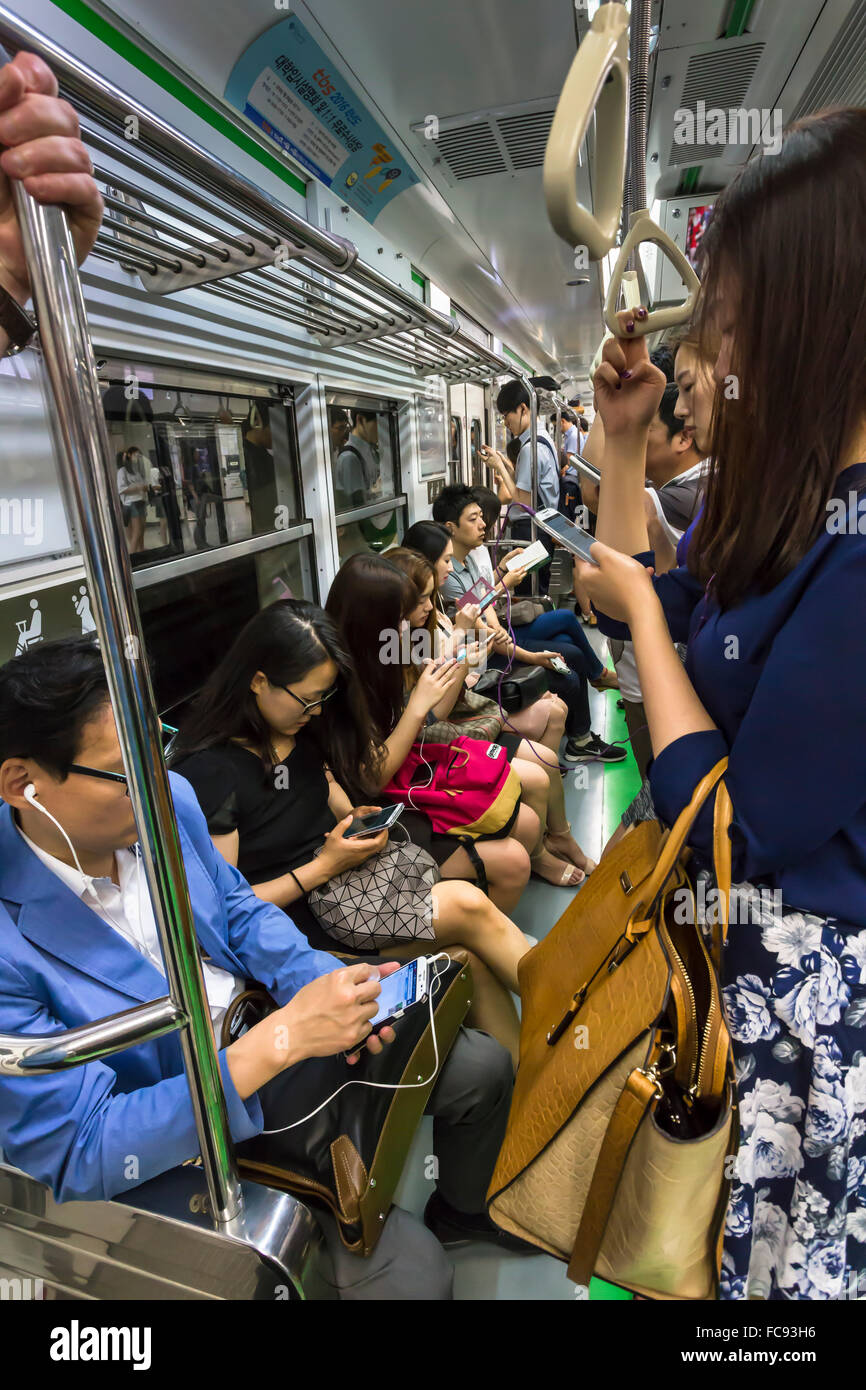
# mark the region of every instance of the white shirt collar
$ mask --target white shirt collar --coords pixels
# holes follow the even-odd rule
[[[33,842],[16,823],[16,829],[28,847],[46,868],[62,881],[77,896],[83,898],[88,889],[79,872],[74,866],[68,865]],[[115,852],[115,858],[121,890],[125,887],[126,880],[135,867],[135,852],[131,850],[127,853]],[[95,878],[94,883],[109,882],[106,878]]]
[[[663,491],[666,487],[681,483],[698,479],[709,471],[710,459],[709,458],[698,461],[698,463],[667,481],[658,491]]]

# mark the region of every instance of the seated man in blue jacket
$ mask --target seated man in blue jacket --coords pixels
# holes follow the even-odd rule
[[[164,995],[167,989],[148,890],[138,860],[136,828],[101,656],[92,637],[43,644],[0,667],[0,877],[0,1032],[41,1034],[82,1024]],[[284,1069],[306,1058],[383,1044],[369,1034],[380,986],[370,963],[348,966],[312,948],[283,911],[258,899],[240,874],[217,853],[189,783],[172,774],[171,786],[198,939],[205,957],[205,984],[216,1037],[227,1006],[249,977],[262,981],[281,1009],[218,1053],[232,1134],[239,1143],[265,1128],[257,1091]],[[138,1156],[136,1182],[147,1180],[197,1155],[198,1141],[177,1034],[74,1069],[27,1079],[0,1076],[0,1145],[8,1161],[51,1185],[58,1200],[110,1198],[129,1190],[127,1156]],[[442,1240],[485,1238],[505,1244],[483,1212],[486,1189],[503,1137],[511,1093],[511,1063],[505,1050],[485,1034],[464,1030],[457,1038],[431,1096],[440,1181],[424,1219]],[[330,1216],[319,1217],[332,1256],[336,1286],[348,1298],[450,1298],[451,1270],[440,1245],[417,1220],[394,1208],[375,1252],[367,1261],[344,1252]],[[289,1050],[277,1050],[275,1019],[288,1027]]]

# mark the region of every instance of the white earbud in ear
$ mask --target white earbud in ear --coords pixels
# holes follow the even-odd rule
[[[49,819],[66,841],[74,861],[76,868],[82,879],[84,885],[87,890],[93,891],[93,879],[84,873],[74,846],[66,831],[57,819],[38,800],[35,785],[31,783],[25,787],[23,794],[25,799],[31,806]]]

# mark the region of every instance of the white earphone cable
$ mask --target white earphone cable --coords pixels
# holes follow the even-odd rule
[[[439,979],[447,966],[433,973],[428,993],[428,1000],[434,1052],[434,1067],[431,1076],[413,1083],[380,1083],[357,1079],[351,1079],[345,1082],[313,1111],[296,1121],[277,1129],[260,1131],[262,1134],[271,1135],[283,1133],[309,1121],[322,1111],[347,1087],[357,1085],[380,1089],[396,1090],[401,1089],[416,1089],[427,1086],[438,1075],[439,1065],[439,1054],[433,1006],[433,999],[438,987]],[[441,952],[429,959],[430,966],[441,959],[451,964],[451,959],[447,952]]]

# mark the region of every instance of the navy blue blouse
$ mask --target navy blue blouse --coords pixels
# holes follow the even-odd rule
[[[670,825],[690,799],[696,784],[724,755],[730,757],[726,779],[735,812],[732,833],[734,882],[749,880],[780,890],[786,908],[823,914],[860,928],[866,927],[866,494],[865,462],[844,470],[837,479],[835,494],[848,512],[845,531],[822,533],[793,571],[771,591],[750,596],[724,613],[682,563],[689,533],[675,569],[653,579],[674,641],[688,643],[686,667],[691,682],[718,730],[687,734],[670,743],[651,764],[649,774],[654,803],[661,820]],[[712,805],[705,805],[688,839],[699,861],[712,862]],[[609,636],[628,636],[627,627],[599,613],[599,628]],[[636,557],[650,566],[651,555]]]

